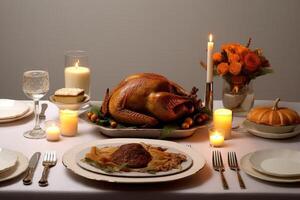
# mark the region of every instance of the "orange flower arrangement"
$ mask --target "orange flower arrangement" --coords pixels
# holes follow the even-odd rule
[[[246,46],[236,43],[232,43],[221,45],[221,52],[217,52],[213,54],[214,71],[216,75],[222,76],[232,87],[232,88],[241,87],[257,77],[272,72],[272,69],[270,69],[270,65],[267,59],[263,55],[260,49],[251,50],[249,47],[251,42],[251,38]]]

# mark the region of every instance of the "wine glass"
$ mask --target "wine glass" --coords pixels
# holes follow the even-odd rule
[[[34,128],[24,133],[24,137],[32,139],[37,139],[44,138],[46,135],[44,130],[40,127],[39,120],[39,100],[48,92],[49,88],[49,75],[47,71],[37,70],[30,70],[32,71],[28,71],[24,72],[23,77],[23,91],[27,97],[28,97],[34,101],[35,124]]]

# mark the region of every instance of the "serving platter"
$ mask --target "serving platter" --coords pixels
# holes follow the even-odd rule
[[[208,127],[211,123],[212,122],[208,122],[205,124],[200,126],[196,126],[192,128],[188,129],[179,129],[173,130],[169,133],[165,135],[163,129],[143,128],[121,127],[123,128],[112,128],[98,125],[91,122],[87,117],[86,111],[81,114],[80,113],[80,118],[84,120],[86,123],[90,124],[98,129],[100,133],[106,136],[113,138],[165,138],[163,139],[170,138],[168,139],[184,138],[192,136],[197,130]]]
[[[176,149],[169,146],[159,146],[159,147],[167,149],[166,152],[176,153],[178,154],[179,153],[185,155],[187,159],[186,161],[182,163],[180,168],[167,171],[163,172],[151,173],[143,173],[134,171],[128,172],[117,172],[111,173],[105,172],[105,171],[91,165],[84,161],[85,155],[89,152],[91,148],[89,147],[85,149],[84,149],[77,154],[76,159],[77,164],[81,167],[92,172],[93,172],[106,175],[124,177],[154,177],[165,176],[183,172],[191,167],[193,163],[193,161],[191,157]],[[109,147],[117,147],[122,145],[124,143],[116,143],[112,144],[109,144]],[[107,143],[102,145],[97,145],[97,149],[98,148],[108,147]]]
[[[204,167],[206,162],[204,157],[199,153],[191,148],[174,142],[161,140],[145,139],[140,139],[123,138],[119,139],[112,139],[100,140],[78,145],[65,152],[62,159],[63,163],[66,168],[70,170],[74,173],[85,178],[93,180],[117,183],[133,183],[131,184],[152,183],[165,182],[172,181],[188,177],[195,174],[199,171]],[[125,177],[111,176],[98,173],[92,172],[81,167],[77,164],[76,157],[81,151],[87,148],[94,146],[116,144],[139,143],[141,142],[155,146],[162,146],[172,148],[177,150],[189,156],[193,161],[192,166],[186,170],[180,173],[163,176],[157,177]]]
[[[300,126],[298,125],[293,131],[285,133],[277,133],[263,132],[258,130],[251,126],[248,122],[248,120],[246,120],[242,123],[242,127],[244,128],[250,133],[256,136],[269,139],[285,139],[289,138],[294,137],[300,134]]]
[[[244,122],[247,126],[248,127],[249,127],[258,131],[263,132],[278,134],[286,133],[294,131],[294,129],[298,126],[296,125],[278,126],[272,126],[261,124],[255,123],[250,121],[246,119]]]

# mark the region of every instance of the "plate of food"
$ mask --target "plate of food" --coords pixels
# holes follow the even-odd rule
[[[54,94],[49,97],[50,102],[54,103],[59,109],[63,109],[78,110],[86,105],[90,101],[90,97],[86,94],[85,94],[83,89],[77,88],[63,88],[56,90]]]
[[[85,178],[100,181],[123,183],[151,183],[172,181],[188,177],[195,174],[204,167],[206,162],[204,157],[198,152],[189,147],[174,142],[161,140],[145,139],[119,138],[121,139],[110,139],[94,141],[76,146],[66,152],[63,156],[63,165],[74,173]],[[91,162],[86,162],[86,158],[93,161]]]
[[[198,89],[194,87],[189,93],[177,84],[160,75],[151,73],[142,73],[129,76],[119,83],[111,93],[108,88],[101,105],[95,105],[88,111],[84,114],[83,119],[97,126],[102,134],[111,137],[127,137],[162,138],[181,138],[191,136],[198,128],[205,127],[210,121],[211,113],[207,112],[202,103],[201,99],[198,99],[196,94]]]
[[[114,176],[127,177],[150,177],[165,176],[179,173],[188,169],[192,166],[193,161],[191,157],[173,148],[160,146],[154,146],[150,144],[142,143],[129,143],[125,144],[119,143],[114,144],[94,146],[82,150],[76,157],[77,164],[87,170],[97,173]]]

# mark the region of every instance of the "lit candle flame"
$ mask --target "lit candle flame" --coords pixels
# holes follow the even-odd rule
[[[75,63],[75,67],[78,67],[79,65],[79,60]]]
[[[209,37],[209,42],[212,42],[213,38],[213,36],[210,32]]]

